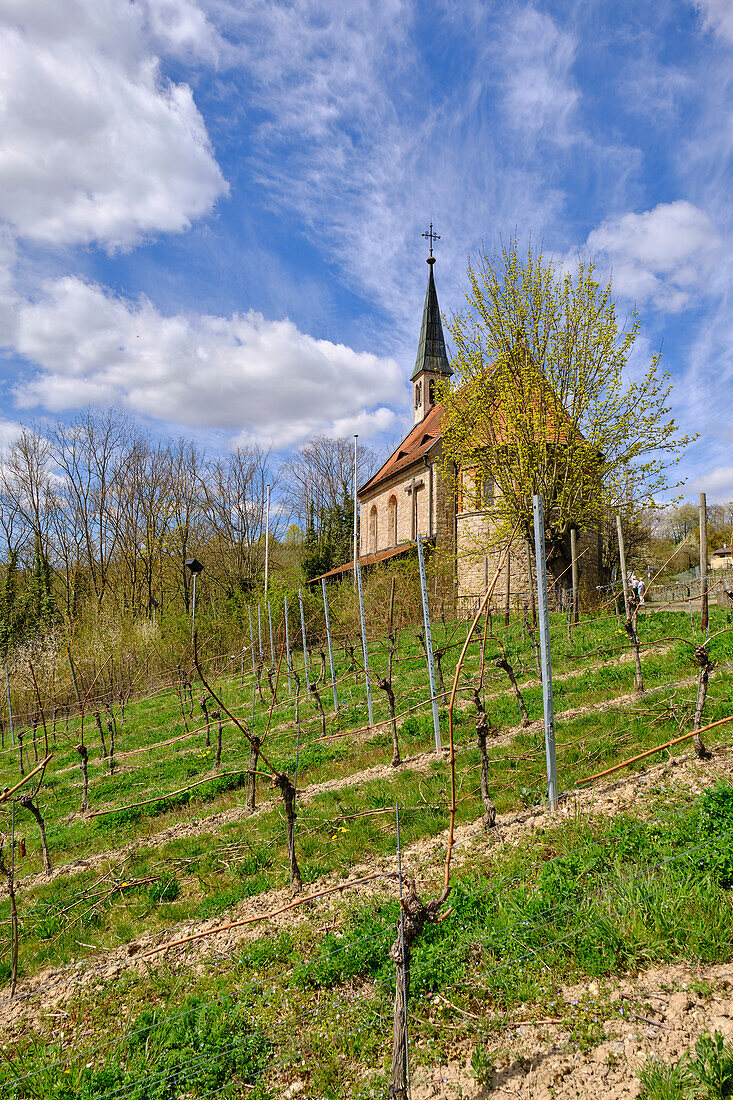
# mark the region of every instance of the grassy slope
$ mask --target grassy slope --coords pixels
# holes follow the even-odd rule
[[[283,1073],[283,1058],[308,1062],[313,1096],[352,1095],[337,1064],[345,1057],[377,1065],[384,1057],[391,980],[386,956],[397,910],[390,902],[354,910],[347,920],[344,940],[315,937],[307,925],[278,937],[262,936],[220,977],[215,971],[193,979],[160,968],[147,978],[133,977],[81,1011],[79,1023],[85,1046],[98,1028],[107,1027],[122,1003],[131,1015],[151,1001],[157,1002],[155,1055],[126,1048],[102,1059],[108,1078],[128,1096],[124,1073],[161,1072],[143,1096],[176,1095],[166,1067],[175,1048],[179,1063],[192,1037],[164,1019],[184,1008],[196,1020],[206,1069],[195,1095],[212,1088],[217,1064],[266,1092],[266,1082]],[[516,968],[503,964],[537,950],[548,953],[551,933],[597,913],[604,934],[578,950],[565,944],[551,956],[557,980],[592,966],[624,967],[661,953],[696,950],[695,921],[720,913],[720,931],[711,948],[718,958],[731,943],[727,897],[708,875],[695,872],[686,883],[682,909],[689,919],[676,939],[662,921],[654,935],[639,938],[639,884],[613,878],[619,835],[588,821],[512,856],[507,866],[463,868],[454,888],[454,914],[425,938],[423,963],[416,959],[415,992],[421,997],[442,988],[455,1004],[467,974],[479,963],[487,970],[482,985],[494,1005],[507,1009],[519,999],[539,1004],[544,993],[536,986],[548,963]],[[100,878],[98,871],[72,875],[30,889],[22,896],[22,965],[25,972],[121,942],[180,921],[220,915],[244,897],[285,884],[281,815],[275,805],[256,817],[138,852],[124,867],[124,877],[157,880],[101,903],[79,896]],[[395,849],[392,815],[351,816],[400,801],[404,843],[440,832],[447,824],[445,767],[437,760],[419,780],[406,770],[302,804],[297,845],[307,881]],[[185,805],[162,800],[145,809],[87,821],[72,814],[78,799],[78,770],[68,749],[54,760],[53,795],[42,798],[54,860],[61,862],[84,852],[111,850],[191,815],[242,803],[243,792],[202,786]],[[635,706],[636,715],[612,709],[558,721],[559,774],[564,788],[602,764],[673,735],[677,729],[661,702],[672,693],[661,690]],[[578,627],[569,641],[561,624],[553,632],[555,674],[584,669],[556,686],[556,710],[585,706],[631,690],[634,680],[629,663],[597,668],[597,661],[615,656],[624,640],[613,619]],[[171,790],[208,773],[202,734],[187,742],[127,758],[136,768],[110,777],[95,763],[89,798],[95,806],[123,804],[157,790]],[[347,774],[389,757],[389,737],[382,733],[318,743],[320,728],[307,704],[299,754],[299,786]],[[492,788],[500,812],[542,799],[544,749],[531,729],[492,749]],[[184,732],[179,709],[169,695],[131,706],[117,748],[122,751]],[[682,850],[701,823],[695,816],[655,834],[636,831],[626,866],[651,867]],[[480,813],[472,716],[467,711],[459,725],[459,820],[474,820]],[[695,674],[690,645],[677,641],[643,660],[647,685],[657,689]],[[425,695],[425,674],[413,638],[403,635],[395,688],[400,709]],[[268,744],[271,756],[281,767],[295,766],[292,712],[283,706]],[[689,635],[689,623],[682,615],[664,614],[641,621],[643,642]],[[516,724],[518,710],[493,669],[487,711],[497,727]],[[706,719],[732,712],[729,674],[721,670],[713,676]],[[404,752],[431,747],[431,720],[422,714],[402,727]],[[364,722],[363,689],[347,676],[349,694],[340,721],[344,729]],[[98,1096],[97,1060],[86,1071],[78,1065],[72,1091],[38,1095]],[[528,642],[516,633],[507,640],[516,671],[531,677],[534,664]],[[227,727],[222,767],[227,770],[246,759],[246,746]],[[548,850],[569,857],[558,880],[539,881]],[[495,892],[495,879],[522,873],[527,881],[505,897]],[[439,1053],[430,1024],[414,1041],[427,1057]],[[718,662],[730,661],[730,635],[722,634],[710,647]],[[531,716],[542,715],[539,687],[524,689]],[[242,706],[242,689],[232,681],[221,687],[229,704]],[[40,1067],[54,1056],[45,1034],[41,1050],[28,1056]],[[694,698],[694,687],[676,691],[675,704],[683,710]],[[549,922],[543,892],[565,902]],[[221,1011],[195,1007],[213,995],[222,996]],[[344,1038],[327,1056],[325,1041],[336,1029]],[[485,944],[485,929],[497,925],[507,934]],[[579,847],[589,857],[579,870],[571,864]],[[383,698],[374,697],[378,717],[384,717]],[[384,661],[375,646],[373,668]],[[465,1011],[477,1014],[469,993]]]

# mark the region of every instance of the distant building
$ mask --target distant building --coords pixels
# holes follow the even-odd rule
[[[733,553],[730,547],[725,546],[714,551],[709,556],[708,563],[710,570],[718,570],[733,569]]]
[[[387,559],[415,544],[418,533],[441,549],[455,555],[455,578],[458,601],[470,604],[476,596],[484,591],[496,567],[498,551],[491,549],[492,522],[491,516],[495,487],[489,479],[479,485],[472,470],[457,471],[457,492],[448,490],[441,477],[443,408],[436,402],[436,385],[453,374],[447,356],[434,277],[435,257],[428,257],[429,274],[415,365],[411,377],[413,389],[413,428],[377,472],[358,491],[360,519],[360,554],[365,562]],[[528,593],[527,549],[523,540],[512,545],[509,563],[510,594],[514,599]],[[578,538],[581,569],[589,583],[597,584],[597,536]],[[506,581],[497,589],[497,595],[506,593]]]
[[[483,593],[497,566],[499,552],[492,548],[492,509],[495,487],[489,479],[478,485],[473,469],[456,471],[456,491],[446,486],[441,474],[443,408],[436,401],[438,383],[450,378],[453,373],[448,360],[434,277],[435,257],[428,257],[429,273],[416,359],[411,377],[413,398],[413,428],[375,474],[358,489],[360,532],[359,555],[363,567],[391,559],[414,549],[418,534],[439,550],[444,551],[454,563],[455,589],[459,605],[470,607],[477,596]],[[513,600],[527,596],[529,588],[526,544],[518,539],[512,547],[509,559],[509,593]],[[597,585],[597,537],[579,537],[580,569],[588,584]],[[354,569],[351,561],[325,575],[334,576]],[[497,599],[507,592],[505,579],[497,587]]]

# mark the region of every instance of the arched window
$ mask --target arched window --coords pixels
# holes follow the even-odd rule
[[[436,384],[434,379],[429,379],[429,405],[432,406],[435,402],[435,386]]]
[[[376,505],[373,505],[370,511],[369,524],[369,552],[376,553],[378,548],[378,513]]]
[[[422,399],[422,382],[416,382],[414,389],[414,405],[416,409],[420,407]]]
[[[387,507],[388,519],[388,529],[387,533],[388,539],[388,545],[393,546],[397,546],[397,498],[393,494],[389,499]]]

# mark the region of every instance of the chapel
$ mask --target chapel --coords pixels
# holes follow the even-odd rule
[[[469,614],[495,573],[500,551],[492,548],[492,508],[495,487],[489,479],[477,485],[470,470],[456,471],[452,487],[446,486],[440,475],[442,455],[442,408],[437,399],[437,383],[449,379],[453,373],[447,356],[434,273],[436,260],[431,249],[427,262],[429,271],[415,364],[411,375],[413,414],[413,428],[373,476],[358,489],[359,519],[359,554],[362,565],[371,565],[409,551],[415,544],[419,533],[428,546],[443,552],[451,562],[457,609]],[[513,542],[496,596],[508,605],[530,601],[533,586],[533,551],[523,539]],[[587,583],[596,584],[596,539],[591,536],[582,540],[583,570]]]

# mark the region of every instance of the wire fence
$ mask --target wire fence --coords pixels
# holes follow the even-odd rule
[[[187,728],[202,701],[193,695],[196,682],[192,669],[183,667],[175,668],[152,689],[133,696],[136,674],[129,678],[121,695],[120,685],[111,683],[94,695],[95,686],[105,665],[101,660],[89,670],[77,692],[76,709],[63,691],[56,699],[39,693],[35,710],[30,705],[16,714],[15,734],[25,737],[26,765],[31,752],[37,760],[47,711],[52,716],[50,736],[58,742],[57,753],[73,759],[85,720],[93,737],[100,724],[93,711],[106,707],[111,714],[109,721],[118,723],[115,751],[118,765],[140,755],[140,772],[153,774],[153,767],[172,765],[186,757],[189,742],[200,742],[222,720],[228,730],[236,732],[236,724],[277,741],[277,751],[283,759],[292,756],[288,738],[296,744],[296,756],[331,738],[350,737],[349,752],[359,734],[388,727],[392,719],[383,698],[381,710],[370,725],[353,725],[354,715],[364,708],[365,668],[358,658],[357,633],[340,629],[338,618],[334,616],[333,642],[344,648],[338,675],[329,677],[324,650],[326,640],[318,609],[312,610],[301,629],[300,648],[293,645],[289,655],[293,675],[305,679],[309,654],[321,652],[321,668],[312,679],[315,686],[337,684],[344,704],[329,718],[336,729],[316,737],[319,718],[313,699],[304,692],[287,694],[283,679],[278,690],[271,682],[266,685],[268,660],[257,659],[252,668],[244,669],[245,645],[239,654],[214,654],[207,663],[216,678],[217,691],[227,693],[233,720],[206,717],[206,721],[192,729]],[[373,683],[391,661],[397,668],[412,669],[410,681],[403,684],[399,720],[414,712],[428,715],[435,699],[429,688],[424,646],[420,646],[422,619],[416,613],[410,620],[405,616],[393,631],[372,634],[368,639]],[[532,628],[524,607],[515,611],[504,625],[486,630],[490,646],[498,646],[497,653],[515,652],[522,686],[540,682],[532,675],[534,659],[529,643]],[[563,655],[567,666],[557,677],[558,685],[573,678],[572,660],[597,661],[597,667],[630,653],[628,642],[605,638],[593,653],[573,654],[570,621],[565,615],[573,605],[562,604],[559,614],[563,617],[550,623],[550,636],[556,645],[569,639]],[[465,644],[465,623],[450,620],[433,608],[433,645],[444,664],[440,675],[451,676],[456,663],[452,659]],[[485,644],[480,623],[470,641],[465,679],[459,688],[469,706]],[[225,765],[229,772],[220,771],[197,779],[184,789],[231,775],[248,775],[248,752],[243,756],[230,753]],[[146,721],[143,736],[121,721],[123,707],[129,714],[147,707],[155,707],[155,721]],[[509,689],[502,691],[503,673],[489,666],[484,672],[485,700],[503,696]],[[607,607],[601,613],[586,615],[579,625],[586,632],[595,624],[614,619],[615,610]],[[684,641],[693,647],[707,640],[692,633],[686,639],[653,637],[644,644],[649,647]],[[107,790],[115,779],[101,755],[98,773],[89,779]],[[0,767],[11,768],[18,755],[18,744],[1,751]],[[72,906],[90,899],[88,885],[76,894],[64,895],[64,905]],[[182,792],[178,788],[170,792],[159,788],[148,801],[162,804]],[[652,691],[667,693],[692,682],[688,678],[654,687]],[[278,653],[283,654],[284,625],[282,618],[276,629]],[[111,814],[145,803],[113,803],[107,808]],[[26,991],[21,989],[16,993],[19,1003],[42,992],[37,988]],[[20,924],[30,928],[34,917],[33,910],[20,915]],[[61,770],[48,771],[55,786],[61,781]],[[573,708],[562,703],[558,709],[558,718],[563,717],[563,707],[572,716]],[[404,807],[400,812],[408,816],[418,808]],[[178,727],[173,736],[160,738],[160,734],[173,732],[172,727]],[[246,739],[238,738],[237,744],[247,750]],[[119,879],[112,878],[111,885],[115,893]],[[589,714],[589,705],[574,708]],[[519,725],[508,734],[521,732]],[[104,894],[103,879],[97,884]],[[510,960],[505,965],[515,965],[519,960]],[[10,1000],[0,996],[0,1005]],[[114,1090],[102,1095],[115,1096]],[[394,874],[382,875],[384,881]]]

